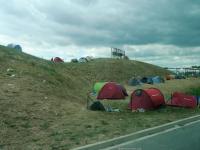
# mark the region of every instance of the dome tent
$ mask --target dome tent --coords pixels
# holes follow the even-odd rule
[[[154,109],[160,106],[160,105],[164,105],[165,103],[164,97],[160,90],[155,88],[151,88],[147,89],[144,89],[146,90],[140,89],[136,90],[132,93],[131,98],[129,105],[129,108],[133,110],[143,109],[146,110]]]
[[[10,43],[12,44],[8,44],[7,47],[10,48],[14,49],[18,52],[22,52],[22,47],[20,45],[14,44]]]
[[[70,60],[72,61],[70,62],[74,63],[78,63],[78,60],[75,58]]]
[[[125,99],[125,96],[128,95],[126,91],[123,91],[126,89],[121,87],[123,86],[120,86],[117,84],[113,82],[109,82],[105,84],[101,89],[98,94],[97,99],[101,100],[106,99],[111,99],[109,100],[116,99]]]
[[[166,80],[171,80],[175,79],[175,75],[167,75],[166,78]]]
[[[96,82],[93,88],[93,92],[97,94],[99,93],[99,92],[102,88],[107,82]]]
[[[141,80],[142,83],[147,83],[148,78],[147,77],[143,77]]]
[[[143,77],[141,80],[142,83],[149,84],[153,84],[153,82],[152,77]]]
[[[123,86],[119,84],[117,84],[122,90],[123,94],[126,96],[128,96],[128,94],[124,86]]]
[[[92,103],[89,107],[90,110],[97,111],[105,111],[106,110],[103,104],[99,101],[96,101]]]
[[[153,83],[154,84],[164,83],[165,82],[163,78],[159,76],[154,76],[156,77],[152,77]]]
[[[59,57],[54,57],[56,58],[51,58],[51,61],[56,63],[60,63],[65,61]]]
[[[87,63],[88,61],[85,57],[81,57],[78,61],[80,63]]]
[[[175,79],[185,79],[187,78],[183,75],[175,75]]]
[[[197,105],[197,100],[195,96],[186,95],[186,94],[178,92],[174,92],[172,95],[172,96],[171,100],[167,102],[167,105],[171,106],[182,107],[191,108],[195,108]]]
[[[128,82],[128,85],[133,86],[141,85],[141,83],[139,79],[135,78],[131,78]]]

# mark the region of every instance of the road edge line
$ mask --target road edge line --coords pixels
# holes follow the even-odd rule
[[[73,150],[95,150],[106,149],[104,148],[110,147],[121,144],[122,143],[127,142],[131,140],[132,140],[145,136],[153,134],[161,131],[166,130],[173,127],[175,125],[179,125],[181,126],[190,122],[196,121],[196,120],[200,119],[200,115],[194,115],[196,116],[187,117],[189,118],[179,119],[179,120],[168,123],[154,127],[146,129],[129,134],[115,138],[104,141],[99,142],[92,144],[87,145],[80,147],[72,149]]]

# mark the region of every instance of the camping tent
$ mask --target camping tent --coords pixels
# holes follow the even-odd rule
[[[150,84],[154,84],[153,83],[152,77],[143,77],[141,80],[142,83]]]
[[[87,56],[86,59],[88,62],[93,60],[95,59],[91,56]]]
[[[154,76],[156,77],[152,77],[153,84],[155,84],[164,83],[164,79],[163,78],[159,76]]]
[[[124,86],[123,86],[119,84],[117,84],[122,90],[123,94],[126,96],[128,96],[128,94]]]
[[[167,75],[166,78],[166,80],[171,80],[175,79],[175,75]]]
[[[133,86],[141,85],[141,84],[140,80],[135,78],[131,78],[128,82],[128,85]]]
[[[64,62],[64,60],[58,57],[54,57],[56,58],[51,58],[51,61],[57,63]]]
[[[102,88],[107,82],[96,82],[93,89],[94,93],[98,94],[99,92]]]
[[[153,84],[153,80],[152,77],[147,77],[147,84]]]
[[[198,105],[200,105],[200,96],[196,96],[197,104]]]
[[[147,83],[147,77],[143,77],[141,80],[142,83]]]
[[[129,105],[129,108],[133,110],[143,109],[146,110],[154,109],[160,106],[160,105],[164,105],[165,103],[164,97],[160,90],[155,88],[151,88],[147,89],[144,89],[146,90],[140,89],[136,90],[132,93],[131,98]]]
[[[79,60],[79,63],[84,63],[88,62],[86,58],[85,57],[81,57]]]
[[[22,52],[22,47],[20,45],[12,44],[8,44],[7,46],[8,48],[12,48],[19,52]]]
[[[70,62],[74,63],[78,63],[78,60],[75,58],[70,60],[72,61]]]
[[[103,104],[99,101],[94,101],[89,107],[90,110],[97,111],[105,111],[106,110]]]
[[[122,87],[121,87],[117,84],[113,82],[109,82],[105,84],[101,89],[98,94],[97,99],[101,100],[104,99],[125,99],[125,95],[126,96],[123,91]]]
[[[167,102],[167,105],[172,106],[182,107],[191,108],[195,108],[197,105],[197,100],[195,96],[186,95],[186,94],[178,92],[174,92],[172,95],[172,96],[171,100]]]
[[[175,79],[185,79],[187,78],[183,75],[177,75],[176,74]]]

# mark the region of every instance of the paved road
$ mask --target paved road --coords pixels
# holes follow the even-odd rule
[[[200,120],[185,125],[181,127],[182,126],[175,126],[175,127],[168,130],[164,131],[151,135],[122,144],[120,146],[116,146],[111,148],[106,149],[109,150],[200,150]]]

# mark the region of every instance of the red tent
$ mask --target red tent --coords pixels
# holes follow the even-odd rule
[[[132,93],[131,98],[129,105],[129,108],[133,110],[142,109],[148,110],[157,108],[158,107],[161,105],[164,105],[165,103],[164,97],[160,90],[155,88],[151,88],[147,89],[144,89],[146,90],[140,89],[136,90]]]
[[[97,97],[97,99],[101,100],[104,99],[125,99],[125,95],[126,96],[123,91],[123,90],[120,86],[113,82],[109,82],[105,84],[100,91]]]
[[[56,58],[51,58],[51,61],[58,63],[60,62],[64,62],[64,60],[58,57],[54,57]]]
[[[166,105],[181,107],[191,108],[195,108],[197,105],[197,101],[195,97],[196,96],[193,96],[187,95],[183,93],[176,92],[172,94],[172,99],[166,103],[168,104]]]
[[[128,96],[128,94],[124,86],[123,86],[119,84],[117,85],[121,88],[124,95],[124,96]]]

